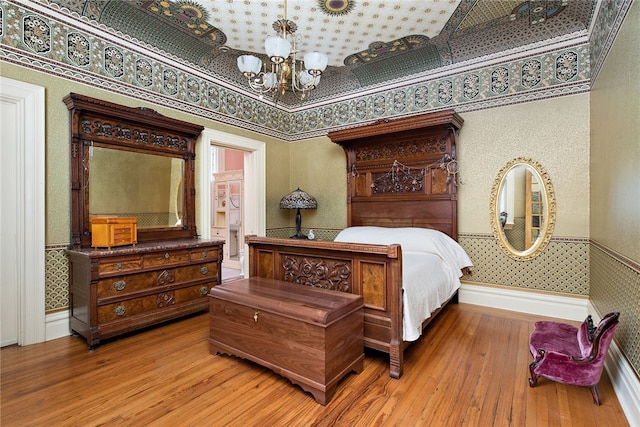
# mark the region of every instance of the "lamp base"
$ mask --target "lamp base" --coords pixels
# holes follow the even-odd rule
[[[305,235],[300,233],[296,233],[296,234],[289,237],[292,239],[308,239],[308,236]]]

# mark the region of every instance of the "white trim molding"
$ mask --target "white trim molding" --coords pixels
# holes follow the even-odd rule
[[[570,296],[510,288],[495,285],[489,285],[471,282],[462,282],[458,295],[459,302],[543,316],[575,321],[583,321],[587,315],[588,298],[584,296]]]
[[[59,311],[60,312],[51,313],[46,315],[46,340],[48,341],[59,338],[71,335],[70,324],[70,312],[69,310]]]
[[[621,351],[614,339],[610,345],[609,350],[605,364],[605,369],[608,375],[619,402],[630,426],[640,426],[640,381],[632,367]],[[595,323],[599,323],[601,316],[590,301],[587,308]]]
[[[200,169],[199,180],[200,193],[198,198],[200,218],[198,228],[201,235],[205,238],[211,238],[211,175],[212,169],[210,151],[211,145],[246,151],[244,162],[244,208],[243,229],[245,234],[252,234],[265,237],[266,228],[266,146],[264,142],[213,129],[205,128],[201,134],[197,146],[197,155],[200,160],[198,164]],[[247,278],[248,270],[248,263],[244,263],[243,273]],[[248,253],[246,246],[243,253]]]
[[[22,187],[17,190],[18,203],[15,207],[18,216],[21,220],[16,224],[17,232],[16,246],[18,285],[18,345],[27,345],[45,341],[45,91],[43,87],[0,76],[0,96],[3,102],[14,106],[17,117],[15,133],[18,140],[3,142],[16,145],[18,180]]]

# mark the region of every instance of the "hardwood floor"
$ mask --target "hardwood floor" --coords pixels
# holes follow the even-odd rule
[[[603,406],[593,405],[589,389],[563,385],[542,379],[535,388],[528,387],[528,337],[538,317],[462,304],[452,304],[444,309],[427,330],[424,338],[407,348],[405,373],[399,381],[388,376],[388,355],[368,351],[363,372],[349,374],[339,385],[333,400],[326,406],[318,405],[309,394],[287,380],[257,365],[234,357],[210,355],[208,351],[208,314],[198,315],[105,343],[88,353],[85,341],[76,336],[24,347],[13,346],[1,349],[1,406],[0,423],[3,427],[22,426],[400,426],[432,425],[437,426],[621,426],[628,425],[605,372],[599,386]]]

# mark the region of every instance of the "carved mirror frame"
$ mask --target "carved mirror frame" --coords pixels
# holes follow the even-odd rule
[[[495,180],[491,191],[490,200],[490,215],[493,234],[503,252],[511,258],[520,261],[525,261],[530,260],[540,255],[547,246],[552,236],[555,224],[556,208],[555,195],[552,183],[550,177],[541,164],[530,158],[521,157],[508,162],[499,172]],[[499,209],[499,201],[500,193],[504,185],[507,174],[516,167],[521,165],[525,165],[532,169],[540,179],[542,188],[544,189],[542,213],[544,221],[539,236],[531,247],[521,251],[514,248],[508,240],[503,230]]]
[[[151,109],[142,107],[138,108],[125,106],[74,93],[70,93],[62,99],[70,112],[71,214],[71,249],[91,247],[91,234],[89,205],[90,195],[89,175],[90,171],[90,160],[93,145],[110,149],[181,159],[184,161],[181,182],[183,186],[184,202],[183,215],[180,226],[170,227],[137,228],[137,239],[139,243],[145,242],[197,237],[195,210],[195,142],[204,127],[164,116]]]

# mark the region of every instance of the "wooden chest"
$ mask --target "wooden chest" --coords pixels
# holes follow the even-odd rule
[[[127,245],[132,245],[137,243],[137,217],[102,216],[90,216],[91,232],[91,246],[95,248],[102,247],[108,248]]]
[[[70,299],[71,313],[70,320],[71,330],[84,337],[92,349],[101,340],[192,313],[207,310],[209,305],[207,297],[210,288],[220,283],[223,240],[178,239],[159,242],[145,242],[136,246],[116,248],[109,250],[83,249],[66,251],[70,264]]]
[[[317,402],[325,405],[331,400],[338,383],[349,371],[362,372],[364,360],[363,325],[363,300],[362,296],[299,285],[265,278],[252,277],[247,279],[230,282],[216,287],[209,292],[210,306],[210,354],[225,353],[248,359],[268,368],[290,380],[312,394]]]

